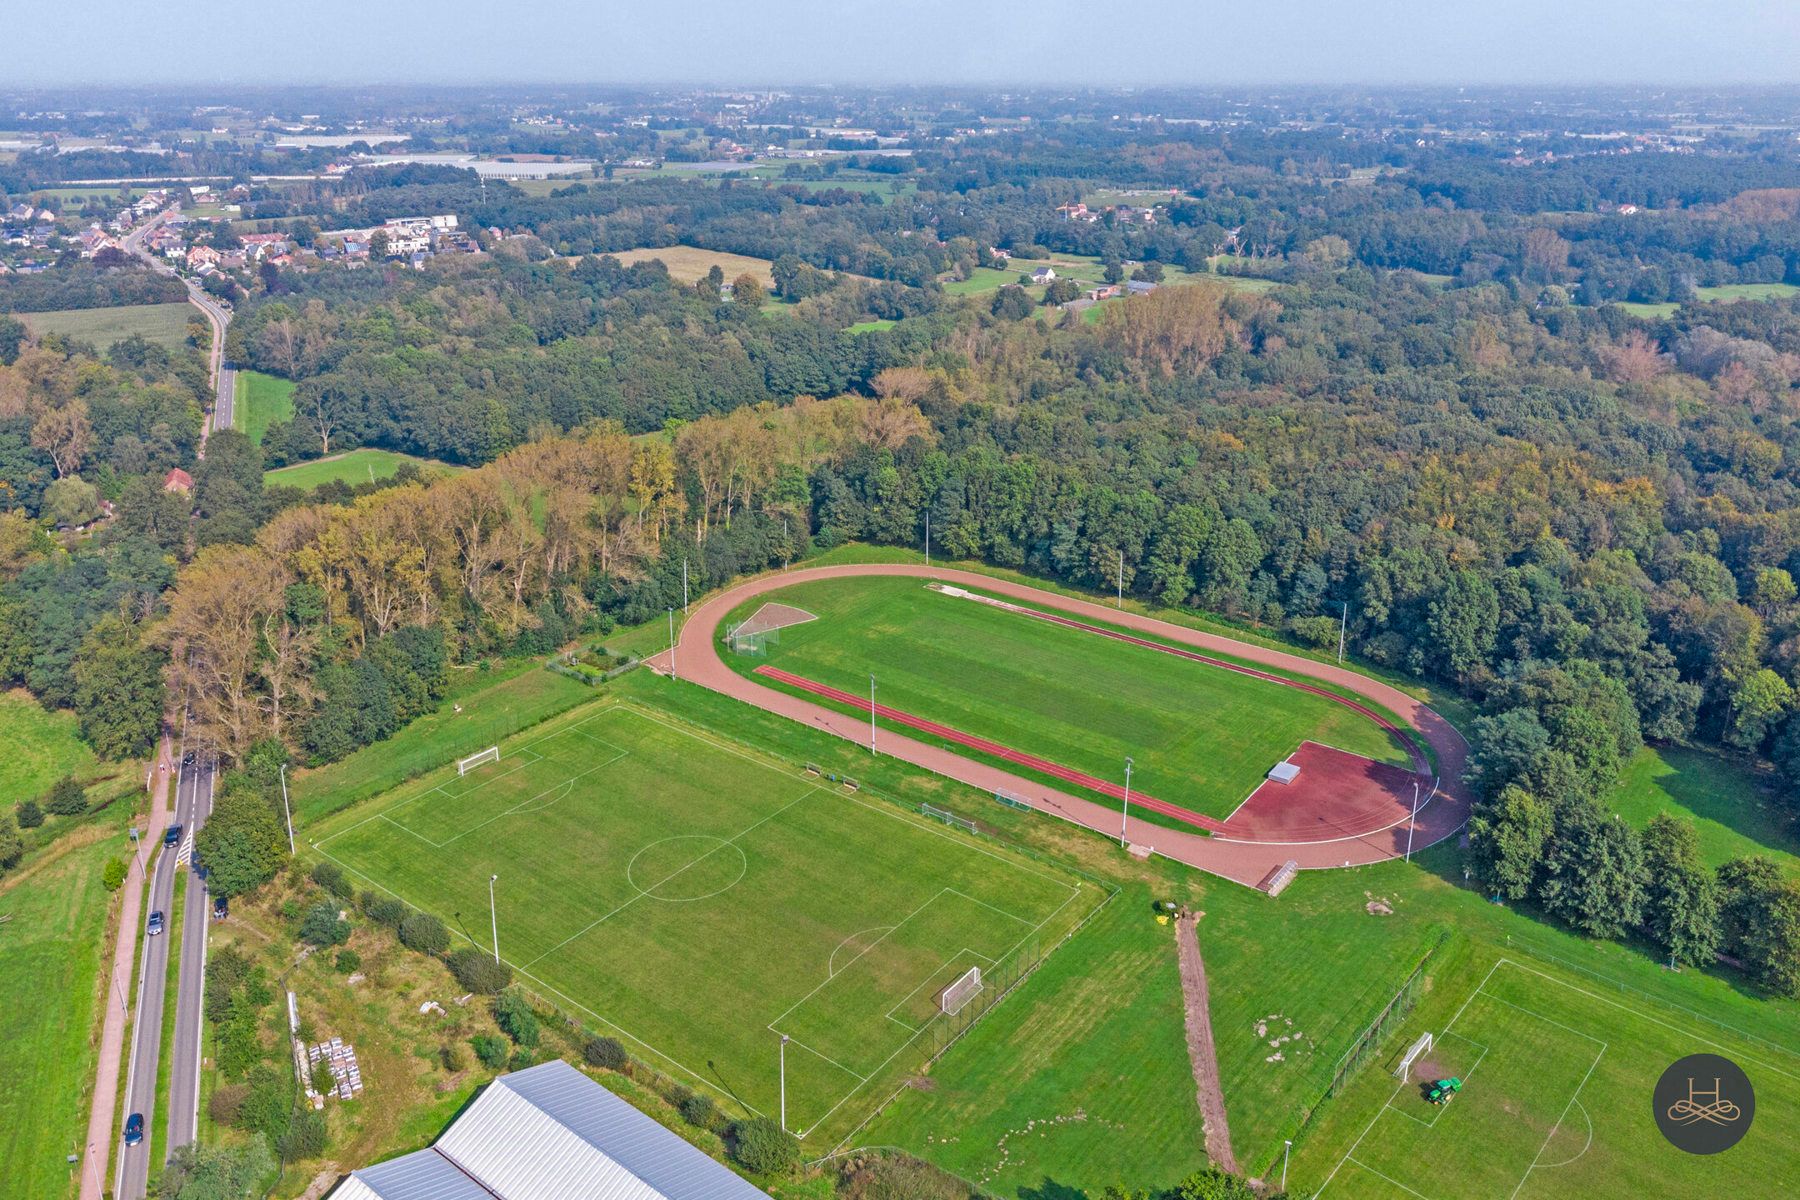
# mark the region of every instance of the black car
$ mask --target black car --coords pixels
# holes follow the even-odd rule
[[[227,895],[220,894],[214,896],[212,911],[213,919],[218,920],[225,920],[229,915],[229,904]]]
[[[147,927],[147,934],[153,936],[163,933],[165,924],[164,913],[160,910],[152,912],[148,920]]]
[[[173,824],[166,829],[163,839],[163,845],[167,847],[174,847],[179,843],[184,827],[180,824]]]
[[[128,1147],[139,1145],[143,1140],[144,1134],[144,1116],[140,1113],[131,1113],[128,1118],[124,1130],[124,1145]]]

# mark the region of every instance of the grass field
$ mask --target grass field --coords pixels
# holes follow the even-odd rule
[[[236,425],[257,444],[261,443],[270,425],[293,418],[293,381],[251,370],[239,369],[235,375],[235,391],[234,410]]]
[[[1629,762],[1607,802],[1612,809],[1641,830],[1658,811],[1694,822],[1704,862],[1715,867],[1734,857],[1757,854],[1773,858],[1795,874],[1800,874],[1800,840],[1779,796],[1779,783],[1770,775],[1737,758],[1713,751],[1675,747],[1644,747]]]
[[[116,848],[100,841],[73,842],[11,879],[0,893],[0,913],[12,918],[0,930],[0,1045],[7,1047],[0,1059],[0,1162],[6,1164],[5,1194],[25,1200],[55,1200],[71,1194],[74,1169],[64,1158],[80,1150],[87,1120],[86,1104],[95,1066],[91,1038],[95,1026],[109,897],[101,883],[102,868]]]
[[[741,1109],[773,1115],[778,1111],[777,1038],[787,1034],[786,1089],[789,1126],[827,1147],[923,1062],[944,1026],[933,1022],[937,992],[973,966],[995,979],[1051,948],[1106,893],[876,800],[867,800],[636,708],[605,704],[583,709],[503,747],[501,760],[462,777],[439,771],[322,831],[317,848],[364,879],[449,918],[479,946],[490,942],[481,924],[490,874],[498,874],[500,949],[526,982],[599,1028],[615,1031],[657,1066]]]
[[[1409,761],[1387,733],[1353,711],[1317,696],[936,593],[915,578],[822,580],[756,599],[729,619],[740,619],[766,600],[792,603],[820,619],[785,629],[764,656],[726,654],[745,673],[764,662],[861,695],[874,673],[882,703],[1107,779],[1120,778],[1127,754],[1135,759],[1133,786],[1148,794],[1222,819],[1241,803],[1267,770],[1307,738],[1397,763]]]
[[[57,334],[92,343],[104,352],[111,344],[137,333],[174,351],[186,345],[187,322],[197,314],[189,305],[184,303],[137,305],[16,314],[34,335]]]
[[[749,273],[767,288],[774,287],[770,260],[724,252],[679,245],[670,247],[613,252],[612,256],[629,265],[654,259],[662,260],[672,278],[685,283],[694,283],[704,278],[713,265],[719,266],[727,283],[735,280],[739,274]]]
[[[402,463],[411,462],[423,469],[458,470],[456,466],[393,451],[366,447],[265,472],[265,485],[294,487],[307,490],[326,482],[339,481],[354,485],[388,478],[394,475]]]
[[[544,669],[536,660],[515,661],[494,672],[464,670],[452,672],[450,691],[436,711],[419,717],[386,741],[363,748],[334,763],[289,775],[294,815],[300,827],[347,806],[375,796],[458,757],[472,754],[594,697],[592,688]]]
[[[6,730],[9,752],[0,759],[0,796],[12,802],[40,795],[66,773],[86,778],[98,763],[90,749],[79,738],[74,714],[66,710],[46,710],[23,688],[0,692],[0,729]]]
[[[1632,998],[1611,995],[1523,961],[1501,957],[1440,1027],[1425,1075],[1457,1075],[1465,1081],[1462,1093],[1442,1107],[1424,1101],[1421,1082],[1394,1083],[1387,1099],[1329,1177],[1320,1196],[1373,1200],[1475,1196],[1552,1197],[1775,1195],[1793,1166],[1792,1149],[1800,1124],[1800,1057],[1750,1037],[1739,1037]],[[1652,1123],[1648,1100],[1662,1070],[1688,1053],[1721,1053],[1745,1067],[1756,1090],[1756,1119],[1743,1142],[1726,1154],[1693,1156],[1669,1146]]]

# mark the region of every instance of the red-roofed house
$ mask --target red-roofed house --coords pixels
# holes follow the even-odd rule
[[[191,492],[194,486],[194,481],[191,475],[181,468],[171,468],[164,478],[163,487],[166,492],[177,492],[185,494]]]

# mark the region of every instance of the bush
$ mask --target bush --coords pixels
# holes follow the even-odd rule
[[[323,1112],[306,1109],[294,1115],[287,1131],[279,1140],[278,1147],[284,1161],[317,1158],[325,1151],[328,1138],[326,1119]]]
[[[507,1063],[509,1071],[520,1071],[535,1065],[536,1055],[529,1049],[521,1047],[513,1052]]]
[[[510,966],[496,962],[488,953],[472,946],[451,953],[444,961],[460,985],[474,994],[498,995],[510,984],[512,974]]]
[[[523,1047],[534,1047],[539,1043],[540,1029],[538,1020],[525,997],[516,991],[507,991],[498,997],[493,1006],[493,1014],[497,1024],[514,1042]]]
[[[589,1037],[583,1047],[583,1057],[590,1066],[612,1070],[623,1070],[629,1058],[621,1043],[614,1038],[602,1036]]]
[[[443,922],[435,916],[427,913],[414,913],[405,917],[397,926],[399,938],[403,945],[420,953],[432,956],[442,955],[449,946],[449,934]]]
[[[703,1129],[712,1129],[716,1115],[716,1107],[711,1098],[703,1094],[691,1093],[680,1102],[678,1108],[682,1118],[690,1124]]]
[[[128,866],[123,859],[113,858],[108,860],[103,869],[102,883],[108,892],[116,892],[122,887],[128,873]]]
[[[44,806],[50,813],[67,816],[79,815],[86,811],[87,805],[85,791],[72,776],[65,775],[55,783],[47,794]]]
[[[731,1153],[740,1164],[756,1174],[777,1174],[790,1170],[799,1159],[799,1142],[782,1129],[774,1119],[758,1117],[734,1125]]]
[[[27,799],[18,805],[16,811],[18,826],[23,829],[37,828],[43,824],[45,817],[42,809],[35,800]]]
[[[220,1087],[213,1093],[208,1107],[211,1117],[216,1124],[234,1127],[239,1121],[242,1108],[250,1090],[248,1084],[227,1084]]]
[[[413,914],[405,903],[396,899],[373,893],[364,893],[361,902],[362,909],[369,919],[379,925],[394,930],[400,929],[404,922]]]
[[[505,1040],[493,1035],[481,1034],[470,1038],[470,1044],[478,1060],[486,1067],[497,1069],[507,1062],[509,1055],[509,1048]]]
[[[340,899],[349,899],[354,892],[352,884],[341,867],[329,860],[316,863],[310,874],[313,881]]]
[[[882,1156],[857,1162],[843,1177],[838,1194],[845,1200],[969,1200],[971,1188],[954,1176],[926,1162],[901,1154],[883,1154]],[[1110,1190],[1102,1195],[1110,1197],[1116,1194]]]
[[[340,918],[338,902],[323,899],[305,911],[298,932],[299,939],[315,946],[323,947],[343,945],[348,939],[351,931],[349,923]]]
[[[321,1095],[329,1093],[335,1086],[335,1081],[328,1061],[322,1059],[312,1065],[309,1080],[312,1091]]]
[[[348,975],[353,973],[359,969],[361,965],[360,955],[352,949],[343,949],[338,952],[334,964],[337,971],[342,974]]]
[[[448,1042],[441,1049],[441,1060],[445,1070],[456,1074],[466,1069],[468,1065],[468,1055],[460,1042]]]

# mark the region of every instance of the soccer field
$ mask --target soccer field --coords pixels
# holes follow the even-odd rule
[[[764,663],[861,696],[875,675],[879,702],[1106,780],[1120,781],[1127,755],[1134,759],[1133,789],[1216,818],[1228,816],[1270,769],[1308,739],[1404,767],[1410,761],[1403,747],[1368,718],[1320,696],[943,594],[912,578],[859,578],[812,582],[759,597],[728,617],[728,627],[768,601],[798,606],[818,619],[784,628],[760,655],[722,651],[734,668],[747,673]]]
[[[1800,1130],[1800,1055],[1742,1032],[1716,1027],[1697,1016],[1590,984],[1565,981],[1528,964],[1501,958],[1456,1010],[1408,1083],[1399,1083],[1337,1166],[1318,1196],[1332,1200],[1445,1200],[1571,1197],[1790,1196],[1800,1184],[1792,1153]],[[1755,1118],[1743,1141],[1725,1153],[1698,1157],[1676,1149],[1661,1137],[1652,1117],[1652,1091],[1665,1068],[1690,1053],[1723,1054],[1745,1069],[1755,1089]],[[1461,1093],[1440,1107],[1423,1096],[1432,1077],[1457,1076],[1465,1082]],[[1410,1028],[1398,1042],[1404,1046],[1421,1030]]]
[[[779,1114],[779,1038],[785,1034],[787,1125],[816,1145],[849,1132],[944,1040],[1106,898],[1102,889],[886,803],[777,764],[633,707],[586,708],[501,748],[501,759],[459,778],[452,768],[407,785],[327,826],[316,846],[355,875],[443,918],[477,945],[489,947],[488,881],[495,874],[500,952],[522,981],[689,1085],[757,1114]],[[939,1016],[938,992],[972,968],[980,968],[988,987],[955,1022]]]

